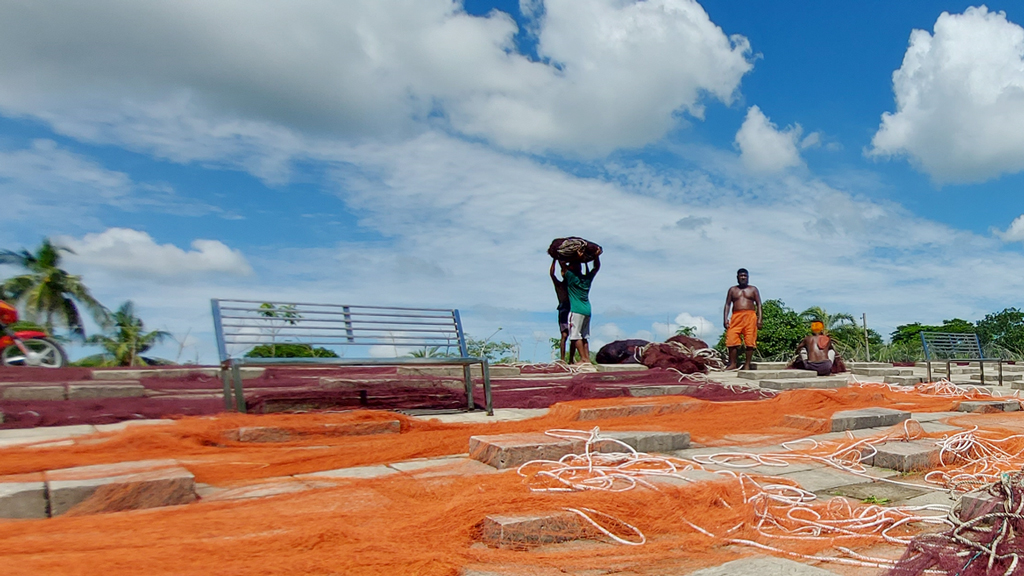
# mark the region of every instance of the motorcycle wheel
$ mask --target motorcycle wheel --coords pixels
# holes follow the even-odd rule
[[[49,368],[61,368],[68,364],[66,354],[58,343],[48,338],[29,338],[21,341],[29,351],[38,355],[35,362],[30,362],[16,345],[11,345],[3,349],[0,358],[4,366],[35,366]]]

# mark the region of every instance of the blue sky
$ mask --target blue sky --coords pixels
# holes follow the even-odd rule
[[[215,361],[207,300],[222,297],[459,307],[471,334],[520,341],[524,357],[547,360],[547,338],[556,333],[545,247],[552,237],[579,234],[606,246],[605,265],[593,290],[595,345],[622,337],[662,337],[681,323],[695,325],[710,340],[720,334],[721,306],[737,267],[747,267],[765,298],[780,298],[798,310],[814,305],[860,315],[883,334],[905,322],[979,317],[1019,303],[1024,227],[1019,192],[1024,181],[1024,12],[1019,3],[867,2],[863,3],[590,0],[290,2],[131,2],[101,0],[74,6],[50,1],[0,3],[0,246],[20,250],[50,235],[75,250],[67,262],[110,308],[132,298],[148,325],[176,335],[157,352],[181,360]]]

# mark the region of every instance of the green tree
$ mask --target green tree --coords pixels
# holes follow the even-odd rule
[[[756,356],[761,359],[787,358],[793,354],[798,344],[809,332],[809,328],[798,313],[786,306],[782,300],[775,299],[762,302],[762,318],[763,326],[758,332],[758,344]],[[723,352],[726,350],[724,333],[720,338],[716,348]]]
[[[1007,308],[999,312],[989,314],[976,323],[976,332],[984,347],[995,347],[1019,355],[1024,354],[1024,313],[1016,308]]]
[[[105,335],[93,335],[86,339],[86,343],[101,346],[115,365],[122,366],[129,366],[146,365],[140,355],[150,349],[157,343],[171,336],[169,332],[158,330],[146,332],[142,319],[136,315],[133,302],[129,300],[123,303],[111,316],[111,327],[109,333]]]
[[[486,358],[491,363],[510,363],[517,362],[519,358],[519,348],[518,344],[501,341],[479,340],[467,336],[466,343],[469,357]]]
[[[308,344],[294,343],[282,343],[278,344],[264,344],[256,346],[245,354],[245,357],[256,358],[339,358],[337,353],[329,349],[321,347],[314,347]]]
[[[675,335],[681,335],[693,338],[696,338],[696,327],[692,326],[680,326],[675,330]]]
[[[302,317],[296,310],[295,305],[283,305],[277,306],[269,302],[265,302],[260,305],[258,314],[262,317],[270,319],[268,323],[270,326],[263,326],[262,330],[270,334],[271,339],[268,356],[253,356],[256,357],[267,357],[271,358],[280,357],[309,357],[307,356],[278,356],[275,350],[277,345],[276,340],[277,336],[286,325],[296,325]]]
[[[83,305],[101,326],[107,326],[110,318],[109,311],[94,298],[83,283],[80,276],[70,274],[61,268],[61,252],[73,253],[70,249],[53,244],[47,237],[34,253],[24,249],[20,253],[9,250],[0,250],[0,264],[21,266],[27,273],[6,279],[0,287],[5,297],[21,307],[28,320],[41,323],[49,333],[53,334],[55,324],[66,326],[73,335],[84,338],[85,332],[80,312],[76,303]]]
[[[822,322],[826,333],[831,333],[843,326],[851,325],[856,326],[854,317],[847,313],[829,313],[823,308],[819,306],[813,306],[800,313],[800,317],[804,322],[809,323],[816,320]]]

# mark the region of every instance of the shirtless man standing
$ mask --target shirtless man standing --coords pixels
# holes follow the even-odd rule
[[[741,343],[740,335],[746,348],[746,358],[744,369],[749,370],[753,353],[756,346],[757,332],[762,326],[762,308],[760,294],[756,287],[748,284],[749,276],[747,269],[742,268],[737,271],[737,285],[732,287],[728,290],[723,317],[723,323],[726,330],[726,345],[729,351],[729,364],[725,370],[733,370],[738,368],[737,361],[738,349]],[[733,312],[730,318],[730,306]]]
[[[834,362],[835,354],[831,340],[828,336],[823,335],[824,326],[821,321],[813,321],[811,325],[812,335],[805,337],[797,348],[797,353],[801,356],[804,370],[815,370],[819,376],[826,376],[830,374]]]

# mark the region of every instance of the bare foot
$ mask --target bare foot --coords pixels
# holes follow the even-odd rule
[[[730,366],[726,366],[723,370],[727,371],[738,370],[738,366],[732,365],[728,365]]]

